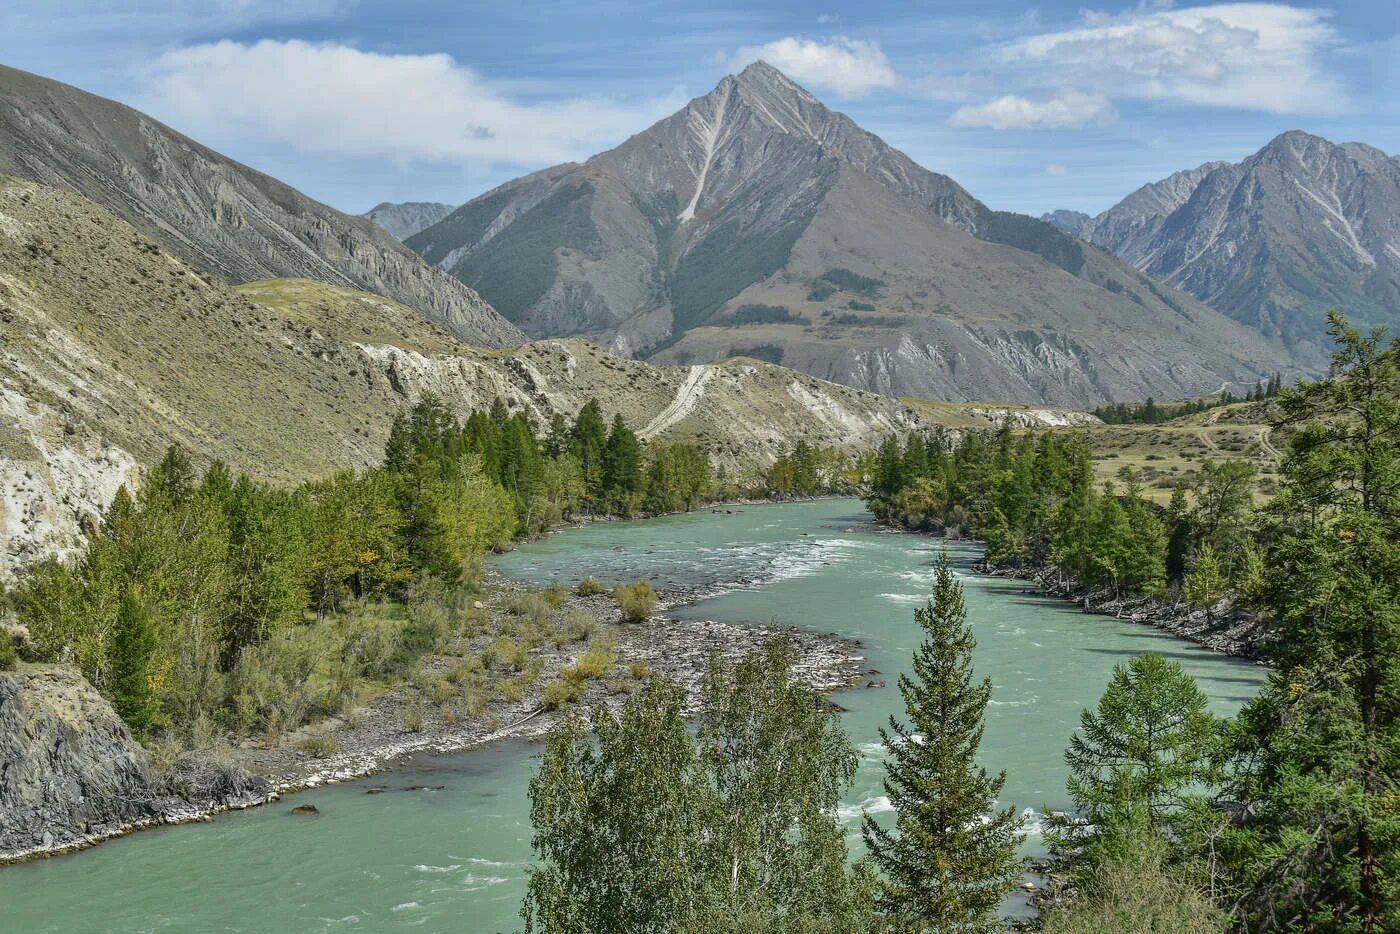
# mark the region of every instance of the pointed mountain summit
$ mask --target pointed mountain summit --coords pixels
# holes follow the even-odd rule
[[[1112,256],[1034,218],[990,210],[949,177],[923,168],[765,63],[759,61],[608,152],[525,176],[479,196],[406,243],[469,285],[533,337],[584,334],[627,354],[667,363],[701,363],[736,356],[760,358],[865,389],[945,399],[987,398],[1083,405],[1114,399],[1181,396],[1254,380],[1279,366],[1279,349],[1186,296],[1154,283]]]
[[[1319,339],[1325,326],[1325,311],[1337,306],[1358,323],[1400,326],[1400,160],[1363,143],[1337,144],[1302,131],[1288,131],[1239,164],[1214,162],[1145,187],[1091,221],[1086,236],[1145,272],[1270,335],[1281,335],[1290,341]]]
[[[301,277],[372,292],[400,301],[466,341],[490,347],[520,343],[525,337],[462,282],[432,267],[371,221],[345,214],[312,199],[285,184],[215,152],[134,109],[65,84],[0,65],[0,172],[74,192],[94,201],[171,250],[195,268],[235,284],[268,278]]]

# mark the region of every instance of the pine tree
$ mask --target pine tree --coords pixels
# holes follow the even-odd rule
[[[898,926],[939,932],[1000,930],[995,911],[1020,874],[1016,856],[1018,821],[1014,808],[992,811],[1004,784],[1005,772],[992,776],[976,763],[991,686],[990,678],[975,684],[971,660],[976,642],[967,623],[962,593],[944,554],[939,563],[932,599],[915,616],[926,637],[914,655],[913,676],[901,675],[899,685],[909,719],[907,727],[893,716],[881,735],[887,752],[885,790],[896,812],[895,828],[885,829],[867,815],[862,829],[868,847],[885,877],[882,902]]]
[[[626,426],[619,414],[614,417],[606,442],[603,459],[603,483],[605,491],[622,513],[629,512],[630,498],[642,489],[641,460],[641,445],[635,433]]]
[[[602,508],[604,497],[604,453],[607,442],[607,427],[603,419],[600,406],[597,400],[589,400],[579,411],[570,430],[569,451],[577,460],[582,474],[585,494],[589,507],[596,510]]]

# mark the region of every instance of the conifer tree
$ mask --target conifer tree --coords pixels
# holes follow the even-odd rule
[[[1209,612],[1225,593],[1226,580],[1215,550],[1208,542],[1200,546],[1183,584],[1183,594],[1188,602]]]
[[[599,403],[594,399],[585,403],[578,413],[570,430],[569,443],[569,452],[577,459],[582,475],[585,494],[591,507],[595,509],[601,508],[604,495],[604,453],[607,442],[607,427],[603,419]]]
[[[1239,907],[1252,930],[1400,931],[1400,687],[1400,341],[1388,341],[1382,331],[1363,336],[1334,311],[1329,332],[1337,343],[1331,378],[1281,393],[1279,427],[1292,429],[1277,499],[1270,505],[1273,578],[1266,601],[1276,630],[1270,654],[1277,668],[1261,693],[1239,716],[1236,777],[1224,803],[1237,826],[1226,842],[1242,895]]]
[[[138,739],[146,740],[154,729],[165,724],[157,691],[157,666],[156,657],[160,643],[155,624],[136,587],[128,586],[121,596],[109,654],[112,705]]]
[[[642,489],[641,461],[641,445],[635,433],[626,426],[619,414],[614,417],[607,439],[603,457],[604,487],[608,494],[616,500],[618,505],[625,506],[629,497]]]
[[[867,815],[862,826],[866,843],[884,877],[882,903],[898,927],[940,932],[1000,930],[995,911],[1020,874],[1016,856],[1018,821],[1014,808],[992,810],[1004,784],[1005,772],[992,776],[976,763],[991,686],[990,678],[975,684],[971,659],[976,642],[968,625],[961,589],[944,554],[939,563],[932,599],[915,616],[926,637],[914,655],[913,676],[901,675],[899,685],[909,720],[907,725],[891,716],[888,729],[880,730],[887,754],[885,789],[897,815],[894,828],[883,828]]]
[[[1211,759],[1216,747],[1215,721],[1208,709],[1206,695],[1180,665],[1150,652],[1115,667],[1110,681],[1095,710],[1083,710],[1080,729],[1073,736],[1065,755],[1070,771],[1067,788],[1081,816],[1091,825],[1103,825],[1105,814],[1122,804],[1123,797],[1140,804],[1151,827],[1159,832],[1184,803],[1191,789],[1212,776]]]

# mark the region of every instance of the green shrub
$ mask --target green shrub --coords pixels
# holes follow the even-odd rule
[[[630,662],[628,669],[633,679],[640,681],[645,680],[652,674],[649,662],[644,659]]]
[[[506,612],[511,616],[523,619],[538,624],[544,624],[554,606],[548,597],[545,593],[522,593],[513,595],[505,601]]]
[[[613,592],[614,599],[621,611],[623,620],[627,622],[641,622],[650,618],[656,611],[658,604],[658,598],[649,583],[645,581],[639,581],[630,585],[618,585]]]
[[[400,726],[403,731],[409,733],[420,733],[424,727],[425,713],[423,698],[416,693],[405,705],[400,712]]]
[[[556,581],[552,583],[542,591],[541,595],[551,608],[557,609],[563,604],[567,594],[566,588],[560,583]]]
[[[581,641],[589,637],[593,630],[596,621],[590,613],[582,610],[577,610],[568,614],[564,620],[559,623],[554,632],[554,640],[556,647],[562,648],[564,645]]]
[[[579,596],[584,597],[598,595],[606,592],[602,584],[591,576],[587,576],[575,587],[575,593]]]
[[[309,734],[300,740],[297,745],[300,750],[313,758],[321,759],[334,754],[338,747],[335,739],[329,732],[320,731]]]
[[[580,684],[564,678],[560,677],[552,680],[545,686],[542,695],[542,702],[547,709],[556,709],[564,704],[575,701],[579,695]]]
[[[529,657],[528,649],[511,638],[500,638],[491,643],[487,648],[484,655],[484,660],[488,666],[500,668],[507,668],[514,671],[522,671],[528,663]]]
[[[610,646],[602,645],[594,645],[589,647],[567,671],[572,670],[581,680],[594,680],[601,677],[611,670],[616,661],[615,653]]]

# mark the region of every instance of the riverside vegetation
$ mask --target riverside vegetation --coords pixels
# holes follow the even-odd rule
[[[1124,590],[1164,593],[1171,587],[1208,606],[1230,588],[1240,590],[1271,635],[1266,648],[1274,669],[1260,694],[1230,721],[1211,715],[1204,694],[1179,664],[1149,653],[1118,666],[1095,710],[1086,710],[1065,754],[1073,812],[1051,815],[1050,888],[1039,923],[1053,932],[1384,931],[1400,927],[1400,811],[1396,808],[1400,742],[1400,342],[1358,333],[1335,314],[1330,325],[1338,345],[1331,378],[1280,392],[1278,421],[1291,437],[1276,496],[1255,511],[1247,472],[1211,466],[1202,472],[1190,510],[1183,490],[1163,516],[1140,499],[1129,476],[1124,493],[1094,487],[1084,446],[1052,436],[888,443],[875,466],[875,506],[886,515],[917,527],[957,528],[986,538],[992,562],[1053,561],[1067,573]],[[589,725],[575,715],[555,730],[531,792],[537,866],[522,911],[529,931],[824,930],[993,931],[1000,899],[1014,886],[1016,816],[995,806],[1002,780],[976,763],[990,684],[976,681],[961,591],[944,558],[936,570],[933,596],[915,617],[924,633],[911,676],[900,679],[909,725],[893,718],[884,736],[893,827],[865,818],[866,855],[853,863],[830,818],[855,756],[830,713],[789,685],[781,646],[730,671],[714,666],[697,736],[686,733],[675,695],[657,683],[634,697],[619,716],[599,708]]]
[[[521,693],[539,673],[528,651],[539,640],[586,638],[590,628],[578,622],[555,634],[540,630],[549,613],[523,606],[503,620],[486,620],[479,604],[482,555],[574,517],[688,510],[716,496],[815,493],[842,482],[834,454],[801,444],[778,461],[758,490],[742,490],[714,472],[698,448],[678,443],[644,446],[620,418],[605,424],[596,401],[585,404],[571,424],[558,417],[541,438],[524,415],[500,404],[457,420],[442,401],[429,395],[395,421],[379,468],[338,474],[290,489],[261,484],[216,462],[201,472],[184,449],[173,447],[134,493],[121,489],[78,561],[44,563],[3,599],[21,631],[20,655],[29,662],[72,661],[144,742],[169,753],[217,746],[221,736],[282,735],[319,716],[348,715],[366,698],[417,675],[417,662],[453,637],[495,636],[476,668],[457,678],[466,710],[480,709],[488,669],[515,673],[494,689]],[[575,697],[609,649],[592,647],[545,692],[550,706]],[[627,620],[644,620],[658,605],[648,586],[620,586],[614,595]],[[0,668],[14,665],[17,646],[0,630]],[[525,600],[560,602],[550,591]],[[430,702],[449,692],[430,685]]]

